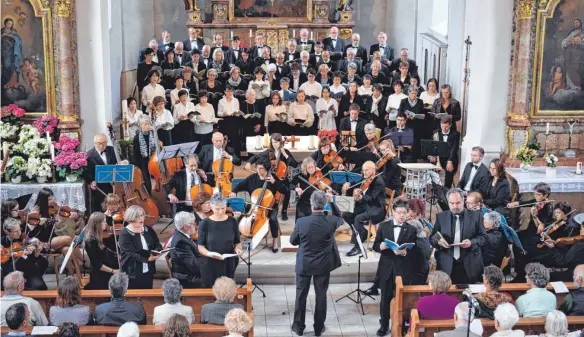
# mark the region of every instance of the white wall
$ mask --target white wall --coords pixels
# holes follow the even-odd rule
[[[448,20],[448,35],[447,39],[448,47],[448,52],[446,72],[446,81],[452,88],[453,96],[459,99],[462,99],[463,75],[463,65],[465,53],[465,47],[464,40],[466,39],[465,30],[465,16],[466,0],[450,0]]]
[[[154,28],[153,24],[151,24],[153,15],[153,0],[124,0],[119,2],[121,3],[121,14],[123,42],[122,48],[123,52],[123,70],[137,69],[139,51],[143,48],[147,47],[149,41],[155,37]],[[160,31],[155,38],[160,39]]]
[[[399,58],[399,50],[403,48],[407,48],[411,51],[414,51],[416,44],[416,14],[417,0],[393,0],[388,3],[387,18],[387,27],[388,41],[391,47],[395,49],[394,56]],[[412,58],[414,54],[409,57]]]
[[[123,37],[122,22],[122,2],[115,0],[107,0],[109,3],[109,28],[109,48],[111,52],[109,53],[110,65],[111,91],[111,106],[110,115],[111,120],[115,120],[121,116],[121,109],[120,105],[121,99],[121,86],[120,75],[122,70],[124,55],[124,48],[123,50],[124,41],[130,39]]]

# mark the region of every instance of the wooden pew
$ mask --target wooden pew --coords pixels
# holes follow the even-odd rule
[[[404,286],[401,278],[399,275],[396,280],[395,296],[390,305],[391,326],[392,336],[403,336],[402,328],[403,322],[409,320],[411,310],[416,308],[416,305],[420,297],[432,295],[429,285]],[[509,293],[514,300],[526,292],[530,288],[524,283],[505,283],[501,286],[500,291]],[[453,284],[447,294],[461,299],[463,289],[457,289]],[[557,306],[561,304],[564,298],[565,294],[556,294]],[[566,283],[566,285],[570,290],[575,289],[573,282]],[[547,289],[553,291],[552,286],[548,284]]]
[[[418,311],[415,309],[411,309],[411,318],[410,337],[433,337],[434,333],[446,330],[450,330],[454,329],[454,320],[420,320]],[[515,330],[521,330],[526,332],[526,334],[535,335],[544,333],[545,317],[540,317],[538,318],[520,318],[519,322],[514,327]],[[568,316],[568,323],[569,331],[575,331],[584,328],[584,316]],[[495,321],[481,318],[481,322],[484,330],[483,336],[488,336],[496,332],[495,327]]]
[[[165,303],[162,289],[132,289],[127,291],[125,298],[129,301],[137,301],[143,304],[147,317],[148,324],[152,324],[153,314],[154,308]],[[200,314],[203,304],[215,302],[215,298],[211,289],[183,289],[181,303],[192,307],[195,315],[195,322],[200,322]],[[82,290],[82,298],[80,304],[90,306],[92,314],[97,305],[110,301],[111,295],[108,290]],[[57,290],[49,290],[45,291],[24,291],[23,296],[31,297],[39,302],[48,318],[50,307],[54,305],[57,297]],[[251,279],[247,279],[246,287],[237,289],[237,295],[234,302],[242,305],[248,314],[252,314],[252,286]]]

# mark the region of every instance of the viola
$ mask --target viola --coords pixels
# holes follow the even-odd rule
[[[312,175],[310,176],[309,177],[308,181],[313,185],[317,186],[320,190],[324,190],[331,189],[331,181],[327,178],[323,177],[323,175],[319,170]]]
[[[382,169],[389,160],[395,157],[395,154],[391,153],[393,152],[388,152],[379,159],[376,164],[376,170],[378,170]]]
[[[11,244],[11,247],[2,247],[0,253],[0,262],[3,264],[7,262],[12,258],[19,258],[23,256],[24,255],[24,251],[26,250],[31,246],[38,246],[35,244],[31,244],[23,245],[23,244],[19,242],[15,242]]]
[[[213,162],[212,167],[216,182],[215,187],[221,193],[225,196],[228,197],[232,190],[232,185],[231,181],[233,177],[233,164],[230,160],[226,160],[222,155],[221,158]],[[225,147],[228,139],[227,136],[224,136],[224,143],[222,151],[225,151]]]
[[[354,197],[355,201],[359,201],[362,197],[362,193],[369,188],[372,183],[374,179],[377,175],[370,177],[361,182],[362,185],[361,185],[360,189],[354,191]]]
[[[555,246],[560,247],[567,247],[571,246],[576,243],[584,240],[584,236],[582,235],[577,235],[579,236],[569,237],[565,237],[555,240]]]
[[[26,218],[26,223],[32,225],[32,226],[36,226],[40,224],[41,218],[41,216],[39,212],[29,212]]]
[[[324,160],[326,164],[330,164],[334,169],[336,169],[341,165],[343,164],[343,159],[339,156],[338,155],[336,151],[330,149],[329,153],[324,155]]]

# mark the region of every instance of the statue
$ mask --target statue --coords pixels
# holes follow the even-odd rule
[[[188,11],[197,11],[201,10],[198,8],[198,0],[183,0],[184,2],[185,10]]]
[[[569,126],[569,143],[568,148],[565,152],[564,154],[566,158],[574,158],[577,156],[576,155],[575,151],[571,148],[571,144],[573,131],[574,126],[576,122],[576,121],[572,116],[567,122]]]
[[[340,11],[351,11],[353,10],[352,3],[353,5],[353,0],[339,0],[339,2],[337,10]]]

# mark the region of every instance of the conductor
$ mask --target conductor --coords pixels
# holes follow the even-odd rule
[[[314,191],[310,199],[312,215],[298,219],[290,239],[291,244],[299,246],[296,259],[296,295],[294,317],[293,323],[291,328],[298,336],[302,336],[305,326],[306,302],[312,277],[315,289],[316,303],[314,314],[314,330],[315,336],[320,336],[325,330],[325,322],[327,310],[327,294],[331,272],[342,265],[334,237],[335,231],[342,222],[341,213],[332,200],[332,194],[321,191]],[[325,215],[323,210],[329,199],[333,215]]]

